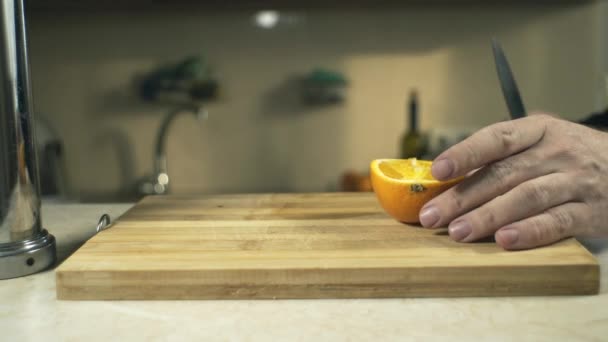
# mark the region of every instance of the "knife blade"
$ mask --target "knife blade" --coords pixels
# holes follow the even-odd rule
[[[513,119],[518,119],[526,116],[526,111],[517,86],[507,59],[499,42],[494,38],[492,41],[492,46],[496,68],[502,91],[512,120]]]

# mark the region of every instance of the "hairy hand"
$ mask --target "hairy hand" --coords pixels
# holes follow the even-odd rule
[[[468,242],[494,235],[497,243],[505,249],[525,249],[549,244],[570,236],[608,235],[608,134],[547,115],[540,114],[488,126],[447,150],[436,158],[432,167],[433,177],[442,180],[469,174],[465,180],[427,203],[420,212],[420,219],[423,226],[431,228],[448,225],[449,234],[455,241]]]

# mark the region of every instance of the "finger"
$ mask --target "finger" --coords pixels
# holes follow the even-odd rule
[[[420,222],[425,227],[442,227],[454,219],[492,199],[507,192],[523,182],[549,174],[551,170],[546,163],[539,163],[538,153],[533,148],[491,164],[470,175],[457,185],[449,189],[426,204],[420,212]]]
[[[463,141],[451,147],[436,158],[432,166],[432,174],[436,179],[444,180],[464,175],[468,172],[497,160],[503,159],[533,146],[541,140],[545,131],[545,122],[548,116],[536,115],[536,116],[498,123],[482,129]]]
[[[478,208],[458,218],[449,224],[448,230],[451,238],[456,241],[469,242],[493,235],[497,230],[506,225],[540,213],[548,209],[570,201],[577,197],[577,188],[571,185],[571,176],[564,173],[556,173],[533,179],[523,183],[501,196],[497,197]]]
[[[565,204],[552,208],[540,214],[511,224],[497,231],[495,235],[496,242],[505,249],[512,250],[527,249],[542,246],[556,242],[564,238],[576,235],[584,227],[587,222],[587,218],[591,217],[591,209],[587,204],[580,202],[570,202]]]

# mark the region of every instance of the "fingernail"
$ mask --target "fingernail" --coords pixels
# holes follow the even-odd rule
[[[448,159],[442,159],[433,163],[431,169],[432,174],[436,179],[441,180],[449,179],[454,171],[454,165],[452,161]]]
[[[507,229],[502,229],[497,232],[495,238],[499,243],[501,246],[505,247],[514,245],[517,241],[519,236],[519,232],[515,229],[513,228],[505,228]]]
[[[439,211],[436,207],[432,206],[430,206],[422,209],[422,210],[419,217],[421,225],[425,227],[432,227],[439,221],[440,217]]]
[[[471,226],[470,225],[467,221],[463,220],[459,221],[457,221],[449,226],[448,229],[449,234],[452,239],[456,241],[460,241],[467,237],[467,236],[471,234],[472,230]]]

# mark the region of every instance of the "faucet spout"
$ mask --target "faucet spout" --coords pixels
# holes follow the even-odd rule
[[[170,177],[169,177],[167,161],[166,144],[171,126],[175,119],[182,114],[193,114],[200,120],[207,119],[207,112],[201,105],[194,103],[189,103],[176,108],[168,113],[163,119],[156,138],[154,154],[154,173],[151,180],[144,183],[140,189],[141,193],[145,195],[149,195],[154,194],[159,195],[166,194],[169,190]]]

